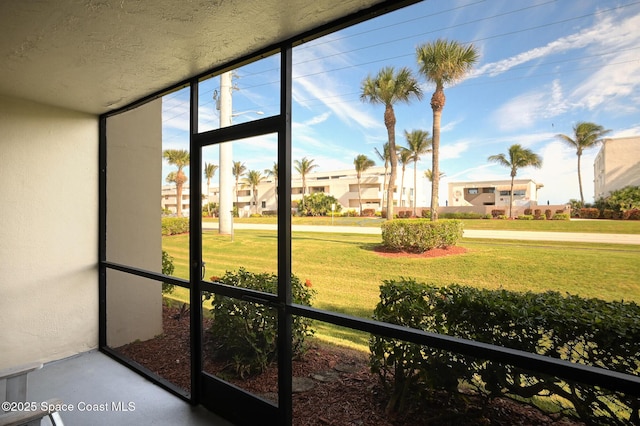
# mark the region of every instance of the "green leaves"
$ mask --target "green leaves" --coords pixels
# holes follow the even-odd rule
[[[463,231],[461,222],[457,220],[442,220],[437,222],[433,222],[427,219],[412,219],[410,220],[393,220],[387,221],[382,224],[382,242],[385,248],[400,251],[421,253],[434,248],[444,248],[455,245],[462,237]]]
[[[637,375],[640,363],[640,306],[634,303],[588,299],[575,295],[562,295],[558,292],[522,293],[504,290],[489,290],[453,285],[441,287],[419,283],[412,279],[403,278],[396,281],[385,281],[380,288],[380,301],[374,311],[374,319],[400,325],[521,350],[570,361]],[[410,395],[427,395],[430,390],[441,389],[457,393],[459,381],[463,381],[490,397],[504,396],[514,398],[544,397],[551,404],[562,410],[571,405],[577,415],[589,423],[627,424],[640,413],[634,397],[578,383],[568,383],[558,378],[529,372],[512,366],[482,360],[395,340],[372,336],[370,342],[372,371],[377,372],[390,393],[393,408],[397,410]]]
[[[264,371],[277,355],[277,310],[260,303],[245,301],[216,294],[212,300],[213,323],[209,331],[213,339],[212,351],[215,358],[230,360],[236,375],[242,378],[248,375]],[[227,285],[255,290],[272,294],[277,293],[278,281],[277,275],[265,273],[259,274],[250,272],[241,267],[237,272],[226,272],[223,277],[216,277],[217,282]],[[303,317],[295,317],[293,321],[293,354],[298,355],[304,351],[304,341],[306,337],[312,335],[311,320]],[[291,275],[292,297],[294,303],[310,306],[315,292],[310,288],[311,284],[308,280],[304,285],[296,276]]]

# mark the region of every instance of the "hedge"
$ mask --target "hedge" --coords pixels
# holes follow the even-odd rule
[[[175,217],[170,217],[166,218],[162,218],[161,226],[162,228],[162,235],[165,236],[180,234],[189,232],[189,218],[185,217],[179,218]]]
[[[237,376],[242,377],[263,371],[277,358],[278,315],[277,310],[262,303],[241,300],[221,295],[206,294],[205,300],[211,300],[213,319],[210,329],[212,343],[209,349],[214,358],[228,361]],[[211,277],[212,281],[231,286],[245,288],[276,295],[278,289],[278,275],[264,273],[253,273],[241,268],[236,272],[227,271],[223,277]],[[305,351],[304,341],[306,337],[312,335],[311,319],[295,315],[292,326],[292,349],[294,357],[301,354]],[[292,299],[294,303],[310,306],[315,293],[309,280],[303,284],[297,276],[291,274]]]
[[[440,287],[422,284],[410,279],[385,281],[380,288],[380,301],[374,311],[374,319],[400,325],[516,349],[577,363],[606,368],[619,372],[638,375],[640,355],[640,306],[630,302],[610,302],[554,292],[537,293],[479,289],[455,285]],[[567,406],[573,408],[573,414],[589,424],[640,424],[640,402],[637,397],[625,395],[612,389],[604,389],[525,370],[511,366],[392,339],[372,335],[370,342],[372,371],[377,373],[390,394],[388,409],[404,409],[413,396],[424,398],[435,389],[444,389],[457,396],[460,382],[464,382],[488,398],[505,397],[528,401],[533,404],[544,399],[547,407],[555,404],[558,411],[567,412]]]
[[[391,220],[387,221],[382,224],[382,242],[384,247],[392,250],[408,252],[421,253],[434,248],[444,248],[456,245],[458,241],[462,238],[463,230],[463,223],[457,220],[441,220],[433,222],[428,219],[416,219],[412,220]]]

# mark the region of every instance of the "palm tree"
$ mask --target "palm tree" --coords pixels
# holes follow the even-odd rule
[[[387,186],[387,180],[386,182],[390,158],[389,150],[389,146],[388,142],[383,145],[383,150],[381,153],[376,146],[374,150],[377,156],[380,160],[384,162],[384,167],[385,169],[383,179],[383,187],[382,189],[384,195]],[[383,194],[383,201],[381,204],[381,208],[384,209],[384,196]]]
[[[515,144],[509,147],[508,155],[503,154],[499,154],[488,157],[488,161],[496,162],[503,166],[510,168],[511,183],[510,192],[509,217],[512,217],[513,192],[514,180],[517,174],[517,169],[531,166],[539,169],[542,165],[542,161],[541,157],[530,150],[525,148],[518,144]]]
[[[431,169],[427,169],[424,173],[424,177],[426,177],[431,183],[433,180],[433,174]],[[441,171],[439,173],[439,177],[442,178],[442,177],[446,176],[446,173]]]
[[[239,181],[240,177],[245,173],[246,169],[246,168],[245,164],[240,162],[241,161],[233,161],[232,173],[235,178],[236,205],[236,208],[239,208],[238,203],[239,205],[239,195],[238,197]]]
[[[417,164],[421,156],[430,152],[431,152],[431,146],[432,142],[429,136],[429,132],[424,130],[412,130],[410,133],[405,130],[405,135],[408,145],[408,149],[411,153],[414,166],[414,186],[413,209],[413,216],[416,216],[417,182]]]
[[[264,172],[266,177],[274,177],[274,191],[276,203],[276,207],[277,206],[278,196],[278,166],[277,162],[274,162],[272,168],[270,169],[265,169]]]
[[[419,71],[430,82],[435,83],[436,87],[430,102],[433,113],[432,148],[432,165],[433,175],[431,201],[431,220],[436,221],[438,217],[437,213],[439,184],[439,158],[441,115],[446,101],[444,90],[445,84],[450,84],[462,79],[478,59],[478,54],[474,45],[463,46],[457,42],[440,39],[420,46],[416,50],[417,59],[419,64]]]
[[[189,151],[185,150],[169,149],[163,151],[163,158],[171,165],[177,166],[178,168],[177,172],[171,172],[166,179],[167,182],[176,184],[176,195],[177,201],[176,214],[178,217],[182,217],[182,189],[184,184],[188,178],[183,172],[183,168],[189,165],[190,159]]]
[[[257,196],[258,194],[257,187],[264,178],[260,171],[254,170],[249,170],[246,174],[247,183],[252,187],[252,190],[254,201],[256,215],[258,213]]]
[[[295,166],[295,170],[301,175],[302,183],[302,202],[304,208],[304,198],[306,191],[306,175],[319,166],[315,164],[313,159],[307,159],[307,157],[304,157],[300,160],[295,160],[294,162]]]
[[[207,181],[207,205],[208,215],[211,216],[210,187],[210,183],[218,167],[217,165],[205,162],[204,169],[204,175]]]
[[[361,190],[360,186],[362,173],[366,171],[369,168],[375,165],[375,162],[367,157],[366,155],[360,154],[354,159],[354,163],[358,185],[359,207],[360,215],[362,215],[362,209]]]
[[[584,206],[584,198],[581,177],[581,156],[584,150],[595,146],[602,142],[604,136],[612,130],[605,130],[603,126],[588,122],[577,122],[573,128],[573,138],[563,134],[558,134],[555,136],[568,145],[576,149],[576,153],[578,158],[577,168],[581,205]]]
[[[398,156],[401,167],[402,172],[401,177],[401,184],[399,194],[399,202],[400,206],[403,197],[404,179],[405,174],[406,166],[412,162],[413,160],[412,152],[406,148],[402,147],[399,147]]]
[[[397,173],[397,157],[395,139],[395,129],[396,119],[393,105],[400,102],[408,103],[414,98],[420,100],[423,95],[417,80],[410,69],[406,67],[401,68],[396,72],[394,67],[385,67],[379,71],[375,77],[367,76],[361,85],[361,101],[376,104],[381,104],[385,106],[384,117],[384,122],[388,135],[389,152],[391,171],[387,193],[386,217],[389,219],[393,218],[393,195]]]

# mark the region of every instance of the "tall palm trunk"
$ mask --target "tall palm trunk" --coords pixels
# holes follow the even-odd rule
[[[385,125],[388,133],[389,149],[389,153],[391,170],[387,192],[387,197],[386,218],[389,220],[394,218],[394,210],[393,195],[396,183],[397,171],[397,161],[398,163],[395,141],[395,128],[396,120],[393,108],[391,105],[386,105],[385,109],[384,118]]]
[[[513,191],[515,175],[513,172],[511,175],[510,200],[509,207],[509,218],[513,218],[512,214],[513,198],[514,196]]]
[[[360,187],[361,177],[359,173],[357,176],[358,189],[359,205],[359,214],[362,215],[362,208],[361,191],[361,185]]]
[[[439,167],[439,156],[440,136],[441,118],[442,110],[445,104],[445,97],[442,85],[438,85],[431,99],[431,105],[433,112],[432,146],[432,183],[431,206],[431,221],[437,221],[438,217],[438,197],[440,176]]]
[[[416,210],[417,190],[417,162],[418,161],[414,162],[414,176],[413,197],[413,217],[417,216],[416,214]]]
[[[180,183],[176,182],[176,195],[177,199],[176,214],[177,217],[182,217],[182,183]]]
[[[581,153],[578,153],[577,173],[578,175],[579,188],[581,201],[581,207],[584,207],[584,199],[582,183],[581,178]]]

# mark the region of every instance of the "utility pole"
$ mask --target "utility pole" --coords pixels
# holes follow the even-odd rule
[[[224,142],[219,145],[219,230],[219,234],[232,235],[233,185],[233,180],[232,165],[233,161],[232,142]],[[231,125],[232,109],[232,71],[224,72],[220,77],[220,93],[218,109],[219,109],[220,127],[223,128]]]

